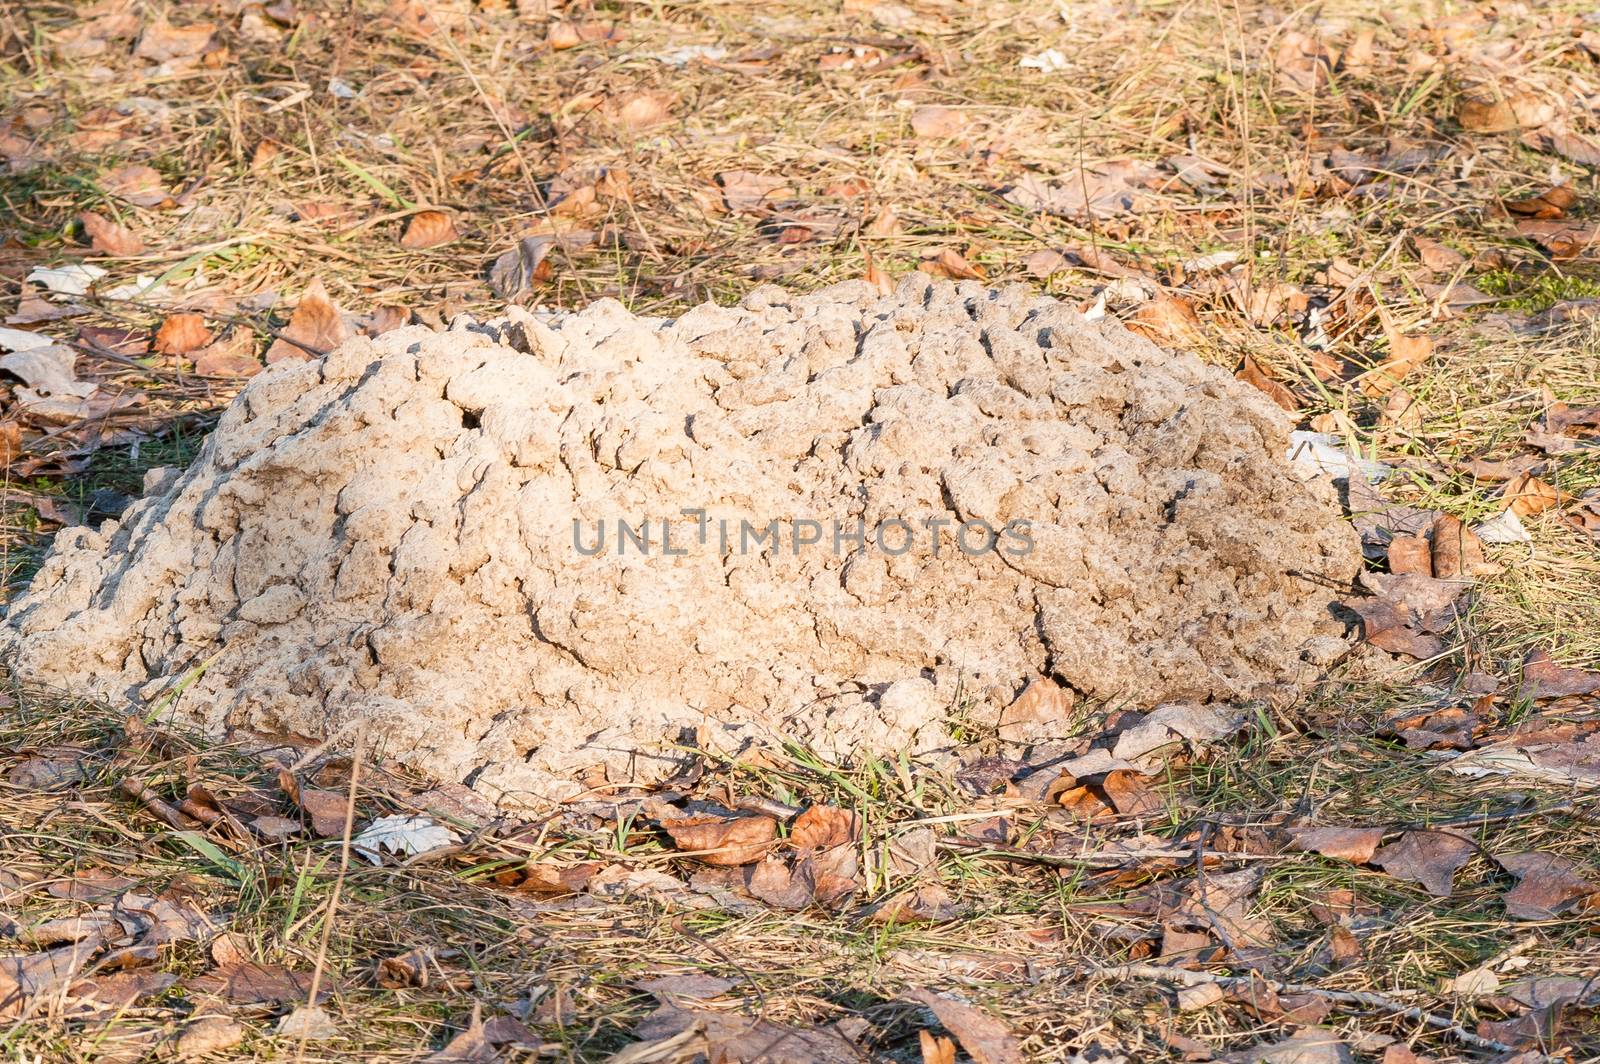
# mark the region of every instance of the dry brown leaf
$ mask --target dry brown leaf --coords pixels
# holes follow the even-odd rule
[[[131,164],[114,169],[101,176],[99,183],[106,192],[137,206],[152,207],[165,202],[168,196],[163,179],[158,171],[147,165]]]
[[[1579,195],[1568,185],[1555,185],[1534,196],[1504,202],[1507,212],[1539,219],[1557,219],[1562,217],[1579,202]]]
[[[671,117],[671,109],[677,98],[672,92],[642,91],[630,93],[611,102],[608,110],[615,122],[630,130],[642,130],[668,121]]]
[[[1529,473],[1524,473],[1507,483],[1502,492],[1502,500],[1507,508],[1520,517],[1534,515],[1558,506],[1563,502],[1563,493],[1547,482]]]
[[[911,116],[911,126],[916,137],[927,139],[947,139],[958,135],[968,127],[970,120],[966,113],[950,108],[934,105],[927,105],[915,109]]]
[[[753,212],[768,208],[778,201],[793,196],[793,191],[785,178],[739,170],[718,172],[715,179],[722,190],[722,197],[727,209],[734,212]]]
[[[1521,685],[1517,694],[1520,699],[1531,700],[1600,694],[1600,673],[1577,668],[1564,667],[1556,664],[1546,650],[1538,649],[1529,653],[1523,663]]]
[[[459,235],[449,214],[435,210],[423,210],[411,216],[399,241],[403,247],[415,250],[431,248],[455,241]]]
[[[797,817],[791,827],[789,841],[796,850],[820,850],[851,845],[861,837],[861,818],[853,811],[826,805],[812,805]]]
[[[278,771],[278,784],[285,795],[310,818],[313,831],[322,838],[343,836],[348,800],[347,795],[325,790],[303,787],[285,768]]]
[[[1022,1064],[1023,1059],[1020,1044],[1003,1023],[981,1009],[948,996],[921,989],[909,992],[908,998],[929,1008],[941,1024],[955,1036],[975,1064]]]
[[[1054,737],[1064,737],[1070,732],[1076,693],[1045,677],[1036,677],[1029,680],[1026,688],[999,714],[999,737],[1008,742],[1031,743]]]
[[[193,353],[194,371],[199,376],[242,377],[252,376],[263,368],[255,353],[255,336],[248,328],[238,327],[225,337]]]
[[[193,313],[180,313],[167,316],[155,334],[154,347],[157,352],[170,355],[186,355],[212,342],[213,336],[210,329],[206,326],[202,315]]]
[[[774,844],[777,834],[777,822],[768,816],[743,816],[728,818],[712,816],[702,816],[662,821],[661,826],[671,837],[676,846],[702,862],[713,865],[732,866],[748,864],[760,859]]]
[[[1382,398],[1400,384],[1410,373],[1424,364],[1434,353],[1434,341],[1426,335],[1406,335],[1384,320],[1384,331],[1389,343],[1389,353],[1379,365],[1360,377],[1360,387],[1365,394],[1374,398]]]
[[[553,50],[565,50],[587,43],[603,42],[608,43],[622,40],[623,30],[618,24],[595,21],[559,21],[551,23],[547,31],[547,42]]]
[[[1431,535],[1431,561],[1433,576],[1442,580],[1456,580],[1494,574],[1499,568],[1487,559],[1482,541],[1474,531],[1453,515],[1441,514],[1434,519]]]
[[[918,1032],[922,1064],[955,1064],[957,1046],[954,1040],[936,1036],[924,1028]]]
[[[1327,857],[1364,865],[1371,861],[1384,833],[1381,828],[1362,828],[1327,826],[1292,829],[1290,833],[1290,847],[1303,852],[1315,852]]]
[[[291,970],[283,965],[244,963],[224,965],[189,979],[185,987],[193,994],[206,994],[218,996],[236,1004],[289,1004],[304,1001],[309,993],[312,980],[311,973]],[[319,988],[318,1001],[325,1000],[333,991],[325,978]]]
[[[216,24],[207,22],[183,26],[173,26],[163,17],[159,17],[144,29],[133,52],[138,57],[160,62],[198,55],[205,50],[216,30]]]
[[[875,237],[892,237],[900,234],[902,230],[897,213],[892,205],[885,205],[866,226],[864,231],[867,235]]]
[[[876,923],[942,923],[959,917],[967,911],[967,907],[955,901],[947,889],[937,882],[930,882],[918,886],[909,892],[884,900],[871,910],[871,919]]]
[[[1049,249],[1032,252],[1022,260],[1023,266],[1031,276],[1044,280],[1071,267],[1071,262],[1061,252]]]
[[[1518,234],[1536,242],[1555,260],[1568,260],[1578,258],[1593,248],[1600,237],[1600,226],[1574,219],[1558,220],[1520,219],[1515,227]]]
[[[287,325],[266,351],[265,360],[269,365],[284,361],[304,361],[329,353],[347,338],[349,333],[341,313],[331,301],[321,280],[317,279],[305,289]]]
[[[1301,405],[1299,400],[1289,388],[1266,373],[1254,360],[1251,356],[1246,355],[1239,370],[1235,372],[1235,377],[1250,384],[1268,396],[1275,404],[1292,413],[1299,411]]]
[[[1405,574],[1409,573],[1429,577],[1434,575],[1432,565],[1432,545],[1426,537],[1400,535],[1393,538],[1389,543],[1386,554],[1390,572],[1396,574]]]
[[[1573,906],[1578,900],[1600,891],[1600,886],[1576,874],[1577,862],[1557,855],[1529,852],[1496,856],[1495,860],[1506,870],[1518,878],[1519,882],[1504,898],[1507,913],[1514,918],[1532,920],[1550,920]]]
[[[182,1061],[228,1050],[242,1042],[246,1034],[244,1026],[231,1018],[223,1016],[206,1016],[188,1024],[178,1036],[174,1044],[174,1055]]]
[[[80,212],[78,218],[90,240],[92,248],[103,255],[114,257],[130,257],[144,254],[145,246],[140,238],[124,226],[95,212]]]
[[[1421,884],[1430,894],[1447,898],[1451,893],[1454,873],[1469,861],[1476,851],[1476,846],[1469,840],[1459,835],[1443,831],[1409,831],[1398,840],[1377,850],[1370,862],[1395,877]]]
[[[962,254],[951,248],[945,248],[921,261],[916,269],[922,272],[955,280],[986,280],[987,275],[981,266],[969,262]]]

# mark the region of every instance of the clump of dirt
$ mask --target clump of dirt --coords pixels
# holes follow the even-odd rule
[[[569,795],[603,765],[613,782],[666,775],[685,738],[724,751],[758,738],[787,737],[835,757],[862,750],[930,750],[950,743],[950,718],[991,723],[1033,676],[1052,675],[1084,695],[1146,706],[1169,700],[1232,700],[1292,693],[1345,646],[1328,606],[1359,566],[1359,548],[1326,484],[1302,482],[1285,462],[1287,423],[1278,408],[1224,372],[1019,288],[932,284],[918,275],[887,297],[858,282],[799,297],[765,286],[733,308],[701,305],[675,320],[641,319],[610,299],[573,314],[406,328],[345,344],[325,359],[269,368],[240,393],[187,472],[155,477],[120,522],[62,531],[28,592],[12,605],[0,636],[19,676],[87,695],[152,703],[187,682],[168,710],[214,731],[323,736],[360,719],[384,755],[512,803]]]

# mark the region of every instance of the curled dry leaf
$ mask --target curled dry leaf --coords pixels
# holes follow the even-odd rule
[[[129,164],[108,172],[100,178],[99,183],[108,193],[136,206],[153,207],[166,201],[168,197],[163,178],[158,171],[147,165]]]
[[[199,55],[205,50],[216,30],[216,24],[207,22],[181,26],[173,26],[163,17],[159,17],[144,29],[133,52],[138,57],[160,62]]]
[[[945,248],[933,255],[923,259],[916,268],[920,271],[935,276],[948,278],[952,280],[986,280],[987,275],[981,266],[969,262],[962,254],[951,248]]]
[[[1534,515],[1558,506],[1564,501],[1563,494],[1551,484],[1530,473],[1522,473],[1506,484],[1501,497],[1508,509],[1520,517]]]
[[[671,118],[671,109],[677,98],[674,94],[665,92],[645,91],[627,94],[611,102],[608,111],[617,123],[630,130],[641,130],[666,122]]]
[[[424,210],[411,216],[400,239],[401,246],[415,250],[431,248],[455,241],[459,236],[450,215],[436,210]]]
[[[156,332],[154,346],[157,352],[170,355],[186,355],[211,343],[213,336],[202,315],[193,313],[181,313],[168,316]]]
[[[265,360],[268,365],[284,361],[305,361],[329,353],[349,336],[342,314],[330,299],[322,282],[319,278],[306,288],[287,325],[266,351]]]
[[[929,1008],[940,1023],[955,1036],[975,1064],[1020,1064],[1024,1060],[1019,1042],[1002,1022],[977,1007],[947,996],[920,989],[909,992],[908,998]]]
[[[753,212],[770,207],[777,202],[795,195],[785,178],[741,170],[717,172],[716,180],[722,191],[722,197],[727,210],[735,212]]]
[[[963,112],[950,108],[934,105],[928,105],[916,108],[911,115],[911,125],[916,137],[927,139],[946,139],[956,136],[966,129],[970,122],[969,117]]]
[[[1412,831],[1404,834],[1395,842],[1378,849],[1370,861],[1394,877],[1418,883],[1431,894],[1446,898],[1451,894],[1455,872],[1469,861],[1476,851],[1475,845],[1465,837],[1444,831]]]
[[[597,21],[559,21],[551,23],[547,31],[547,42],[553,50],[565,50],[587,43],[603,42],[608,43],[621,40],[623,36],[622,28],[616,24]]]
[[[1381,828],[1361,828],[1326,826],[1293,829],[1290,833],[1290,845],[1294,850],[1319,853],[1323,856],[1365,865],[1371,861],[1384,833]]]
[[[661,826],[669,835],[677,847],[707,864],[733,866],[748,864],[760,859],[774,844],[777,834],[777,823],[773,818],[765,816],[746,816],[727,818],[712,816],[703,816],[661,821]]]
[[[1499,568],[1487,560],[1481,539],[1459,519],[1447,514],[1440,514],[1434,519],[1431,542],[1431,564],[1434,577],[1443,580],[1457,580],[1492,574]]]
[[[1518,692],[1519,699],[1532,700],[1600,694],[1600,672],[1561,666],[1554,662],[1547,651],[1538,648],[1524,658],[1521,685]]]
[[[1075,692],[1046,677],[1035,677],[1029,681],[1025,688],[1000,714],[998,733],[1001,739],[1008,742],[1030,743],[1052,738],[1064,738],[1070,733],[1074,718]]]
[[[78,218],[91,242],[93,250],[109,257],[130,257],[144,254],[145,246],[141,239],[124,226],[95,212],[80,212]]]
[[[1382,398],[1400,384],[1410,373],[1424,364],[1434,353],[1434,341],[1425,335],[1406,335],[1385,320],[1384,329],[1389,345],[1389,353],[1381,363],[1360,377],[1360,387],[1365,394],[1374,398]]]
[[[545,862],[535,862],[522,868],[522,880],[516,884],[518,890],[550,894],[567,894],[582,891],[592,877],[602,869],[600,862],[582,862],[572,865],[556,865]]]
[[[1275,404],[1292,413],[1299,411],[1301,405],[1299,400],[1289,388],[1265,372],[1251,356],[1246,355],[1240,368],[1235,374],[1236,378],[1250,384],[1268,396]]]
[[[1556,855],[1530,852],[1496,856],[1495,860],[1508,872],[1517,877],[1519,882],[1504,898],[1507,914],[1517,919],[1550,920],[1570,908],[1579,900],[1600,892],[1600,885],[1585,879],[1574,870],[1579,866],[1575,861]]]

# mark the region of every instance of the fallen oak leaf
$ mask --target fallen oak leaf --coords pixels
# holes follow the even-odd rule
[[[1361,828],[1334,826],[1294,828],[1290,832],[1290,848],[1304,852],[1314,852],[1326,857],[1365,865],[1371,862],[1384,833],[1382,828]]]
[[[1359,377],[1361,390],[1370,397],[1381,398],[1398,386],[1409,374],[1427,361],[1434,353],[1434,342],[1430,337],[1423,335],[1408,335],[1401,332],[1385,318],[1382,325],[1389,344],[1389,353],[1382,362]]]
[[[174,26],[163,16],[146,26],[138,41],[134,51],[135,56],[159,62],[196,56],[205,50],[216,30],[216,24],[207,22],[183,26]]]
[[[78,219],[90,241],[94,251],[110,257],[131,257],[141,255],[147,250],[142,240],[126,227],[98,213],[86,211],[78,214]]]
[[[906,995],[908,999],[926,1006],[943,1026],[953,1034],[976,1064],[1021,1064],[1023,1058],[1020,1043],[1003,1023],[981,1009],[948,996],[917,988]]]
[[[749,864],[760,859],[775,843],[777,836],[777,822],[768,816],[740,816],[728,818],[713,816],[700,816],[659,821],[660,825],[669,835],[678,849],[706,864],[733,866]]]
[[[167,316],[153,338],[156,352],[171,355],[186,355],[211,343],[213,336],[202,315],[193,313],[180,313]]]
[[[163,178],[158,171],[147,165],[130,164],[108,172],[99,179],[99,183],[106,192],[136,206],[151,207],[164,203],[168,198]]]
[[[264,354],[267,365],[285,361],[307,361],[327,354],[348,338],[349,331],[339,310],[331,301],[321,279],[316,279],[305,289],[288,323]]]
[[[1431,558],[1433,577],[1443,580],[1454,580],[1493,574],[1500,568],[1487,560],[1481,539],[1458,518],[1448,514],[1440,514],[1434,520],[1431,532]]]
[[[951,248],[945,248],[934,254],[921,260],[916,268],[921,272],[954,280],[986,280],[987,274],[980,265],[970,263],[962,254]]]
[[[1459,835],[1443,831],[1408,831],[1396,841],[1377,850],[1370,862],[1395,877],[1420,884],[1430,893],[1438,897],[1450,897],[1454,874],[1476,854],[1477,847],[1469,840]]]
[[[1518,692],[1518,699],[1531,701],[1543,699],[1600,694],[1600,673],[1557,665],[1546,650],[1536,649],[1526,656],[1523,663],[1522,680]]]
[[[795,195],[787,180],[781,177],[759,174],[748,171],[736,170],[716,173],[715,179],[722,192],[722,198],[727,209],[734,212],[754,212],[770,207],[777,202]]]
[[[401,245],[407,249],[418,250],[435,247],[458,240],[459,235],[450,216],[438,210],[423,210],[411,216],[400,240]]]
[[[1579,195],[1568,185],[1554,185],[1535,195],[1521,199],[1504,202],[1504,208],[1511,213],[1541,219],[1556,219],[1562,217],[1579,202]]]
[[[280,788],[289,799],[309,817],[313,831],[321,837],[343,836],[348,800],[346,795],[324,790],[302,787],[296,778],[286,769],[279,768],[278,779]]]
[[[1517,885],[1505,895],[1504,901],[1508,915],[1518,919],[1537,920],[1553,919],[1581,899],[1600,892],[1600,885],[1586,879],[1576,873],[1577,862],[1557,855],[1530,852],[1495,856],[1496,863],[1519,879]]]

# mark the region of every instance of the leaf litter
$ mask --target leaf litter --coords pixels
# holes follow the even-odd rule
[[[837,84],[869,86],[888,95],[960,83],[960,100],[908,96],[909,145],[921,153],[913,184],[894,178],[897,157],[886,155],[863,195],[862,219],[893,219],[870,228],[879,275],[916,268],[925,259],[938,263],[945,251],[956,257],[933,269],[974,269],[999,279],[1025,267],[1054,289],[1128,317],[1171,342],[1200,345],[1225,337],[1239,346],[1228,352],[1228,370],[1240,369],[1285,409],[1301,417],[1304,432],[1322,436],[1331,468],[1317,466],[1310,473],[1387,473],[1378,504],[1355,504],[1371,529],[1372,579],[1363,582],[1362,610],[1375,613],[1368,633],[1374,660],[1423,669],[1408,690],[1421,705],[1386,715],[1393,727],[1371,729],[1374,741],[1441,760],[1442,765],[1487,773],[1515,772],[1517,786],[1538,792],[1541,779],[1563,795],[1595,778],[1588,725],[1595,685],[1594,655],[1575,630],[1565,647],[1549,633],[1531,643],[1540,649],[1518,668],[1526,640],[1508,657],[1491,624],[1485,636],[1484,611],[1496,605],[1498,582],[1519,575],[1488,572],[1488,563],[1521,565],[1506,549],[1533,550],[1532,565],[1564,562],[1562,534],[1574,542],[1593,543],[1599,514],[1590,462],[1594,396],[1556,374],[1551,379],[1568,404],[1544,403],[1516,411],[1519,422],[1511,433],[1495,432],[1498,450],[1488,450],[1481,423],[1442,433],[1426,420],[1408,426],[1386,422],[1392,396],[1403,391],[1429,417],[1430,389],[1458,387],[1453,364],[1469,357],[1447,342],[1452,325],[1418,303],[1407,308],[1405,329],[1385,336],[1384,323],[1374,322],[1378,296],[1386,309],[1403,283],[1386,264],[1374,269],[1383,248],[1360,250],[1366,238],[1341,212],[1349,205],[1423,203],[1430,181],[1448,191],[1447,203],[1483,203],[1491,213],[1504,205],[1493,243],[1498,254],[1510,256],[1491,263],[1476,232],[1421,225],[1411,236],[1421,257],[1408,265],[1433,270],[1440,312],[1457,309],[1456,294],[1468,286],[1444,284],[1459,270],[1512,326],[1560,330],[1581,322],[1581,307],[1564,298],[1546,310],[1506,310],[1495,283],[1508,277],[1511,288],[1594,254],[1582,180],[1556,180],[1546,173],[1550,160],[1584,160],[1593,151],[1583,101],[1548,90],[1552,73],[1570,74],[1589,61],[1582,30],[1543,12],[1485,18],[1480,12],[1416,25],[1410,34],[1374,22],[1362,32],[1332,23],[1273,33],[1277,50],[1268,78],[1284,93],[1325,93],[1333,85],[1365,84],[1378,70],[1414,70],[1420,87],[1410,116],[1457,125],[1452,134],[1486,159],[1503,159],[1506,148],[1547,153],[1538,172],[1517,176],[1511,168],[1487,178],[1482,164],[1463,169],[1468,154],[1444,155],[1429,142],[1429,129],[1400,121],[1418,144],[1404,138],[1362,138],[1350,130],[1318,130],[1295,145],[1310,161],[1306,171],[1276,175],[1241,166],[1217,150],[1222,132],[1234,133],[1228,104],[1182,95],[1183,113],[1148,116],[1155,139],[1117,148],[1098,145],[1112,166],[1080,153],[1033,155],[1028,147],[1020,159],[997,145],[1012,118],[986,105],[986,86],[958,57],[926,54],[883,38],[873,49],[840,49],[849,59],[823,64],[824,49],[798,56],[808,77],[851,79]],[[1341,930],[1375,946],[1365,920],[1379,919],[1395,891],[1412,900],[1442,884],[1452,892],[1434,912],[1452,913],[1447,902],[1501,897],[1516,920],[1539,924],[1536,913],[1557,911],[1581,930],[1594,876],[1584,857],[1546,853],[1540,834],[1523,847],[1516,836],[1505,836],[1451,868],[1459,854],[1415,838],[1435,834],[1413,825],[1363,821],[1342,808],[1317,812],[1286,831],[1281,845],[1273,828],[1184,826],[1174,840],[1134,833],[1149,825],[1159,809],[1184,809],[1173,782],[1190,780],[1189,773],[1226,770],[1230,761],[1250,746],[1251,739],[1193,742],[1179,735],[1170,758],[1139,759],[1143,738],[1118,751],[1119,724],[1101,721],[1102,706],[1054,703],[1019,705],[1002,738],[1014,746],[974,752],[955,770],[974,785],[960,790],[961,804],[941,812],[982,817],[969,825],[961,821],[898,830],[885,839],[885,813],[856,795],[831,784],[800,800],[788,784],[776,789],[776,800],[792,803],[791,812],[754,812],[736,807],[749,793],[697,794],[713,807],[671,796],[680,813],[667,820],[709,817],[713,836],[725,823],[767,817],[778,827],[762,853],[746,864],[709,865],[680,853],[670,833],[639,827],[618,810],[573,812],[561,828],[576,839],[615,838],[622,841],[528,859],[527,843],[514,840],[537,836],[473,835],[459,860],[500,862],[498,874],[523,883],[507,891],[555,900],[651,898],[650,905],[690,906],[690,898],[766,906],[763,893],[783,912],[820,920],[831,905],[853,913],[878,905],[884,924],[892,929],[902,921],[950,931],[959,921],[982,919],[965,878],[971,860],[1011,875],[1047,875],[1065,883],[1087,876],[1089,897],[1074,895],[1072,906],[1105,905],[1096,882],[1147,891],[1151,882],[1167,883],[1122,924],[1133,932],[1118,948],[1159,950],[1164,939],[1177,951],[1188,935],[1206,942],[1176,956],[1206,955],[1209,950],[1240,963],[1250,943],[1218,941],[1259,919],[1261,911],[1269,913],[1273,936],[1304,947],[1309,941],[1282,903],[1259,887],[1233,900],[1228,881],[1200,884],[1252,859],[1270,868],[1305,868],[1340,863],[1353,875],[1357,897],[1323,906],[1329,913],[1338,908]],[[645,156],[628,159],[633,199],[596,193],[571,197],[572,216],[593,227],[593,237],[515,233],[508,228],[429,244],[426,249],[407,244],[405,224],[375,227],[387,246],[381,254],[427,251],[445,260],[460,254],[459,276],[465,282],[497,253],[512,249],[510,266],[498,274],[506,293],[530,299],[578,299],[568,285],[614,283],[604,276],[615,248],[629,261],[649,261],[649,255],[668,255],[648,299],[672,286],[681,266],[727,240],[737,240],[740,226],[775,223],[774,233],[805,230],[806,240],[772,240],[773,254],[812,256],[805,261],[822,270],[843,269],[831,259],[831,240],[850,232],[785,216],[798,211],[831,174],[822,174],[829,164],[796,163],[767,144],[737,151],[719,144],[702,159],[693,114],[681,104],[667,108],[678,151],[693,161],[694,174],[672,175],[670,196],[657,188],[657,159],[643,140]],[[25,280],[11,323],[42,327],[36,349],[76,342],[74,319],[93,311],[101,292],[149,293],[112,261],[108,269],[72,261],[86,254],[138,254],[132,241],[186,251],[177,219],[189,216],[190,181],[200,168],[186,172],[173,162],[136,152],[90,170],[105,198],[53,207],[66,259],[23,262]],[[317,786],[308,775],[309,809],[278,792],[270,771],[253,788],[266,798],[238,804],[239,795],[224,792],[210,803],[188,783],[142,772],[139,805],[125,798],[91,798],[117,811],[131,829],[181,849],[209,877],[227,867],[175,840],[180,829],[216,846],[229,859],[268,862],[276,847],[321,847],[324,855],[342,831],[345,796],[335,784]],[[504,5],[505,16],[490,14],[490,4],[467,14],[397,12],[383,32],[410,40],[402,52],[421,83],[438,91],[428,67],[448,69],[443,45],[472,48],[478,26],[513,27],[555,50],[553,62],[619,55],[634,41],[665,55],[672,49],[652,36],[656,27],[644,16],[593,21],[567,11],[549,20],[543,4]],[[174,13],[182,26],[108,8],[107,13],[71,26],[48,27],[45,46],[112,64],[121,57],[162,78],[184,70],[228,71],[224,49],[256,47],[234,39],[231,26],[199,9]],[[1260,208],[1270,197],[1291,196],[1319,230],[1340,242],[1336,257],[1348,256],[1356,271],[1309,263],[1303,273],[1291,257],[1284,273],[1255,261],[1257,249],[1232,224],[1228,197],[1251,196],[1266,226],[1279,224]],[[295,315],[255,320],[252,328],[203,314],[202,324],[221,335],[185,352],[186,343],[156,343],[181,373],[190,365],[245,373],[261,365],[261,345],[277,347],[278,357],[299,358],[308,352],[279,348],[269,329],[318,338],[310,346],[355,327],[343,313],[323,314],[299,332]],[[1505,1005],[1504,1021],[1488,1019],[1467,1032],[1520,1045],[1583,1037],[1560,1013],[1582,1017],[1583,980],[1559,997],[1538,991],[1491,994]],[[33,765],[16,776],[25,782],[22,802],[82,801],[88,795],[103,795],[102,757],[95,748],[76,756],[57,742],[20,749],[7,767]],[[39,426],[49,424],[52,431],[102,416],[88,399],[106,389],[107,366],[81,352],[72,360],[52,355],[63,404],[7,404],[6,413],[19,419],[18,447],[43,438]],[[654,86],[633,84],[604,85],[597,100],[610,101],[590,126],[561,131],[561,153],[582,155],[597,145],[604,160],[614,145],[606,140],[665,127]],[[1053,13],[991,66],[1013,68],[1036,84],[1075,85],[1070,72],[1018,67],[1018,58],[1059,54],[1069,66],[1089,54],[1069,36],[1081,32]],[[1017,199],[1001,200],[1007,218],[1055,219],[1070,228],[1049,232],[1048,251],[1031,235],[1027,242],[996,241],[964,187],[943,180],[939,166],[962,159],[961,183],[1000,191],[1002,197],[1022,187]],[[689,56],[685,69],[701,77],[777,78],[788,76],[785,57],[719,35],[717,46]],[[1438,488],[1454,477],[1426,464],[1441,445],[1446,456],[1510,462],[1535,456],[1550,466],[1483,483],[1496,484],[1487,500]],[[836,16],[873,26],[876,34],[946,32],[962,18],[935,5],[846,5]],[[1217,1042],[1211,1055],[1241,1059],[1349,1059],[1350,1048],[1316,1031],[1260,1038],[1265,1044],[1239,1049],[1240,1040]],[[1254,1026],[1273,1016],[1311,1017],[1292,1003],[1282,1012],[1284,993],[1275,990],[1277,1004],[1260,986],[1234,986],[1193,1012],[1214,1018],[1237,1016]],[[447,147],[448,165],[471,175],[453,188],[482,189],[513,174],[506,185],[520,185],[516,152],[488,147],[472,159]],[[117,916],[92,910],[70,915],[53,910],[17,923],[41,937],[86,934],[77,943],[93,942],[96,927],[114,935],[123,925]],[[326,252],[290,241],[277,251],[289,264],[273,261],[265,287],[307,292],[312,270],[328,270]],[[8,128],[2,145],[13,166],[34,165],[62,147],[46,124],[29,127],[21,114]],[[335,234],[371,215],[370,201],[320,189],[316,194],[329,200],[320,234]],[[443,316],[453,297],[443,273],[427,274],[399,300]],[[407,187],[379,152],[362,166],[418,203],[450,203],[454,214],[458,195],[421,194],[432,178]],[[273,159],[263,157],[261,174],[300,172],[303,143],[291,128],[269,127],[273,143],[294,145]],[[134,91],[152,94],[105,120],[138,123],[179,101],[167,88],[120,90],[125,97]],[[1126,47],[1137,18],[1100,25],[1091,12],[1077,16],[1097,35],[1095,56],[1116,56],[1105,50]],[[217,1019],[215,1036],[206,1031],[212,1020],[187,1021],[173,1034],[226,1047],[243,1037],[244,1023]],[[283,48],[287,29],[308,17],[246,9],[262,39]],[[774,186],[730,198],[715,174],[737,172],[782,176]],[[1426,87],[1428,74],[1448,68],[1464,72],[1459,107],[1457,97]],[[1515,34],[1556,33],[1562,48],[1519,50],[1504,47]],[[54,903],[101,904],[132,889],[130,884],[106,887],[107,893],[75,901],[38,890],[25,897],[54,899]],[[188,311],[176,306],[123,325],[155,337],[163,321]],[[775,1028],[825,1029],[834,1017],[790,1012]],[[1423,1024],[1443,1033],[1427,1042],[1433,1059],[1443,1059],[1463,1044],[1446,1029]],[[708,188],[718,212],[698,221],[699,207],[686,191],[690,179]],[[616,205],[637,201],[662,224],[642,231]],[[1316,737],[1298,730],[1313,725],[1291,714],[1273,724],[1290,728],[1282,742],[1305,743]],[[357,825],[413,812],[382,803],[361,809]],[[664,873],[627,867],[629,850],[643,846]],[[328,283],[337,283],[343,301],[369,298],[365,278],[348,287],[330,272]],[[1524,535],[1507,526],[1505,548],[1487,518],[1511,514]],[[155,928],[147,900],[123,911],[128,920]],[[544,166],[537,135],[512,146],[533,149],[542,176],[571,164]],[[933,818],[912,803],[895,808],[895,815],[916,823]],[[850,138],[811,137],[821,159]],[[761,775],[739,776],[741,790],[771,794]],[[1562,955],[1553,938],[1541,945],[1539,964],[1556,964]],[[1475,694],[1477,669],[1496,674],[1493,693]],[[447,111],[440,130],[464,133],[462,144],[474,136]],[[1215,1028],[1188,1027],[1173,1037],[1212,1039]],[[355,86],[371,85],[367,72],[341,71],[341,80]],[[1157,265],[1150,265],[1136,241],[1158,244]],[[1270,817],[1285,816],[1296,795],[1287,790]],[[909,58],[898,67],[868,53],[892,56],[903,46]],[[1348,411],[1358,431],[1322,419]],[[918,1031],[917,1043],[939,1047],[943,1036]],[[1481,793],[1492,808],[1494,794],[1522,809],[1503,789]],[[697,894],[688,884],[696,875],[715,874]],[[1491,955],[1495,947],[1475,945],[1471,964]],[[688,1042],[710,1047],[704,1029],[688,1033]],[[170,808],[181,829],[161,818],[155,802]],[[1490,964],[1508,984],[1519,969]],[[1161,231],[1180,218],[1183,224],[1166,231],[1181,236],[1168,246]],[[160,979],[128,980],[128,988],[155,987]],[[81,883],[68,891],[96,895],[103,888]],[[1173,923],[1149,930],[1164,911],[1174,915]],[[304,25],[314,48],[318,32],[314,17]],[[121,228],[123,233],[91,223],[80,212]],[[627,119],[630,104],[642,108],[643,122]],[[295,117],[298,103],[266,117]],[[847,892],[823,889],[831,874]],[[1311,124],[1330,123],[1330,111],[1319,111]],[[894,83],[903,66],[914,74],[904,84]],[[18,885],[0,878],[0,897]],[[262,128],[250,111],[249,138]],[[68,395],[68,389],[91,385],[88,395]],[[1384,1059],[1400,1057],[1400,1046],[1388,1046]],[[1254,276],[1231,272],[1242,260]],[[210,811],[216,821],[201,821],[191,814]],[[106,999],[120,995],[114,984],[104,986]],[[1337,762],[1344,754],[1337,748],[1322,755]],[[100,951],[142,949],[137,942]],[[147,138],[161,136],[157,126],[144,127]],[[247,160],[251,144],[233,146]],[[21,955],[52,953],[70,943]],[[1413,490],[1418,481],[1432,484],[1430,491]],[[290,95],[258,105],[264,111]],[[1414,655],[1392,651],[1390,645],[1416,651]],[[1066,927],[1075,936],[1087,922]],[[1403,878],[1397,868],[1426,878]],[[1421,953],[1428,955],[1429,941],[1420,939]],[[1420,433],[1407,445],[1404,432]],[[1113,288],[1107,280],[1134,282]],[[1302,372],[1303,359],[1314,372]]]

